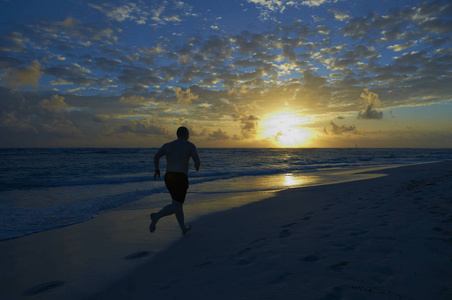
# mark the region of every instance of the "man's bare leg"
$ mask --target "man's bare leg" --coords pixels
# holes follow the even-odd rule
[[[179,202],[173,200],[173,205],[175,210],[175,214],[183,235],[187,234],[188,232],[191,228],[189,225],[188,228],[185,224],[184,219],[183,204]]]
[[[165,216],[167,216],[175,213],[175,208],[173,204],[170,204],[161,209],[158,213],[152,213],[151,212],[150,217],[152,221],[149,228],[151,233],[155,231],[157,222],[159,221],[159,219]]]

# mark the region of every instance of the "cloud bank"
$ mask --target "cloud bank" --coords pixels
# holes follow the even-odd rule
[[[392,109],[446,104],[451,102],[452,5],[446,1],[404,2],[403,6],[366,13],[355,10],[345,1],[310,0],[303,1],[248,0],[235,7],[234,16],[226,14],[220,4],[200,8],[189,2],[173,1],[88,3],[83,1],[66,5],[76,12],[80,10],[83,14],[73,13],[61,3],[62,15],[25,20],[15,27],[6,27],[1,37],[0,55],[1,135],[6,146],[89,146],[114,145],[155,146],[174,135],[175,127],[182,123],[188,124],[201,145],[214,146],[216,141],[228,141],[230,145],[270,146],[260,134],[262,115],[288,108],[298,113],[313,117],[308,126],[317,132],[319,145],[335,146],[333,137],[358,136],[369,139],[378,129],[369,126],[388,126],[387,112]],[[393,130],[409,132],[408,125]],[[441,135],[451,128],[441,124]],[[343,119],[330,121],[339,114]]]

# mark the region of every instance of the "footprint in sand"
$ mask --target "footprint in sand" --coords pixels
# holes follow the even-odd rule
[[[350,236],[358,236],[366,233],[369,231],[357,231],[350,233]]]
[[[123,258],[130,260],[131,259],[137,259],[143,257],[148,256],[150,253],[146,251],[141,251],[139,252],[133,253]]]
[[[288,279],[293,276],[293,273],[289,272],[285,272],[277,276],[268,282],[268,284],[280,284],[287,280]]]
[[[452,223],[452,216],[451,214],[448,218],[441,221],[443,223]]]
[[[259,238],[261,239],[257,239],[249,243],[248,246],[251,246],[252,245],[263,241],[267,239],[265,238]]]
[[[281,228],[288,228],[298,223],[294,222],[291,222],[293,223],[286,224],[281,226]]]
[[[248,247],[238,252],[237,255],[241,255],[251,250],[253,248],[250,247]]]
[[[330,204],[326,205],[323,209],[325,211],[329,210],[333,205],[334,204]]]
[[[33,287],[28,289],[23,293],[27,296],[32,296],[43,293],[48,291],[53,290],[65,284],[65,282],[63,281],[50,281],[52,282],[47,282]]]
[[[434,231],[439,232],[443,232],[443,229],[439,227],[438,228],[437,226],[433,228]]]
[[[213,263],[212,261],[208,261],[194,266],[196,268],[204,267]]]
[[[313,214],[315,213],[313,211],[311,212],[306,213],[304,218],[301,219],[304,221],[306,221],[311,219]]]
[[[304,258],[300,259],[305,262],[314,262],[319,260],[320,258],[314,255],[307,255],[309,256],[305,256]]]
[[[285,238],[291,236],[291,232],[289,230],[285,229],[286,230],[282,230],[279,234],[279,238]]]
[[[245,266],[251,264],[255,258],[255,256],[250,256],[246,258],[241,258],[237,257],[236,265],[241,266]],[[242,250],[237,253],[237,256],[240,256],[248,252],[253,248],[250,247],[248,247]]]
[[[279,237],[282,238],[288,237],[292,234],[291,233],[288,229],[286,229],[282,230],[279,234]],[[291,222],[293,223],[286,224],[281,226],[281,228],[289,228],[298,223],[294,222]]]
[[[331,264],[330,269],[337,271],[341,270],[346,267],[349,263],[348,261],[344,261],[342,262],[341,262],[337,264],[332,265]]]
[[[241,266],[245,266],[251,264],[253,259],[255,258],[253,257],[249,258],[251,259],[241,259],[237,261],[236,265]]]

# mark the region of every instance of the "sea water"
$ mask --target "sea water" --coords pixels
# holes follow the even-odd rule
[[[124,209],[157,208],[168,203],[169,197],[162,179],[154,181],[153,174],[153,157],[157,149],[146,148],[132,149],[113,148],[109,149],[76,148],[72,149],[0,149],[0,240],[17,237],[36,232],[69,225],[87,220],[102,212],[120,208]],[[199,149],[202,164],[200,172],[195,172],[191,161],[190,175],[190,186],[187,198],[187,204],[199,201],[214,201],[220,194],[262,191],[274,191],[289,188],[344,181],[345,170],[371,167],[440,161],[452,158],[452,149],[304,149]],[[165,170],[165,159],[161,158],[161,169]],[[147,199],[145,206],[138,200]]]

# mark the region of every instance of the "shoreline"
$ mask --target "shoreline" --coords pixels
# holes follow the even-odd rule
[[[334,204],[344,211],[352,209],[357,215],[356,199],[348,203],[340,192],[353,194],[385,182],[404,183],[406,188],[399,191],[400,195],[406,194],[411,181],[421,181],[415,176],[428,180],[433,171],[422,169],[445,168],[450,162],[408,166],[384,170],[390,175],[368,180],[291,189],[275,193],[256,193],[254,202],[232,208],[249,200],[249,194],[236,196],[237,203],[227,202],[232,207],[224,208],[225,202],[217,201],[185,205],[187,221],[193,224],[193,231],[188,237],[181,239],[174,219],[162,220],[154,234],[150,235],[147,229],[149,222],[149,209],[110,211],[85,222],[2,242],[0,253],[7,263],[2,266],[0,295],[14,299],[35,297],[48,299],[67,298],[71,299],[90,298],[97,293],[100,298],[122,295],[138,299],[143,296],[143,278],[149,278],[148,269],[159,269],[163,263],[169,264],[169,270],[180,267],[185,276],[205,272],[207,277],[190,280],[193,287],[187,287],[182,282],[170,284],[172,289],[158,289],[168,283],[171,272],[162,271],[154,283],[157,295],[182,298],[186,287],[190,291],[198,286],[198,292],[213,293],[215,289],[234,288],[228,284],[220,284],[214,269],[219,266],[226,267],[226,275],[235,276],[231,270],[242,267],[259,271],[257,261],[246,257],[257,249],[262,252],[256,258],[281,251],[274,243],[289,243],[292,237],[302,237],[303,231],[295,233],[297,227],[315,222],[315,215],[325,217],[333,212]],[[313,250],[296,261],[321,262],[327,259]],[[293,270],[280,273],[282,277],[274,285],[288,285],[296,277]],[[350,230],[347,236],[354,244],[368,234],[362,230]],[[448,232],[449,223],[427,229],[429,234],[443,235]],[[337,272],[352,267],[351,259],[337,262]],[[277,256],[264,260],[269,264],[285,264],[285,260],[279,261]],[[324,225],[317,223],[316,231],[321,232],[320,226],[331,226],[331,221],[343,216],[336,215]],[[181,258],[174,259],[180,249],[189,256],[188,262]],[[320,195],[322,199],[315,201],[297,201],[292,198],[314,198]],[[213,281],[211,290],[201,283],[209,278]],[[277,271],[261,270],[263,274],[278,273]],[[237,278],[246,282],[251,280],[241,275]],[[403,290],[389,289],[395,291],[403,295]],[[348,288],[354,292],[363,292],[358,289]],[[173,294],[178,288],[182,288],[179,294]],[[325,239],[314,243],[328,243]],[[450,268],[443,271],[450,276]],[[305,232],[305,238],[314,239]],[[381,203],[375,212],[386,204]],[[407,174],[407,170],[418,170]],[[275,240],[269,239],[272,235],[276,236]],[[328,190],[334,195],[328,197]],[[306,264],[302,267],[308,267],[313,264]],[[261,289],[268,290],[265,284]],[[274,218],[268,218],[273,212]],[[382,235],[380,241],[386,241]],[[268,253],[262,250],[269,248]],[[273,290],[269,288],[270,295]]]
[[[126,183],[118,185],[100,185],[94,189],[90,186],[82,186],[54,187],[35,190],[4,191],[2,195],[11,202],[16,197],[18,204],[22,201],[27,202],[31,193],[38,205],[50,200],[55,202],[61,199],[74,202],[81,201],[87,203],[89,198],[105,198],[108,204],[111,200],[116,201],[116,195],[136,197],[141,197],[95,213],[91,212],[85,215],[76,211],[77,217],[70,221],[57,220],[57,224],[50,224],[45,227],[41,226],[24,228],[18,227],[17,221],[26,216],[11,218],[12,224],[10,233],[5,230],[10,227],[5,222],[0,242],[43,232],[71,226],[88,221],[110,211],[149,209],[158,209],[167,204],[168,196],[162,179],[158,181],[160,188],[165,192],[150,192],[146,185],[153,185],[153,181],[145,183]],[[341,167],[313,172],[299,173],[295,174],[291,173],[252,175],[227,178],[219,180],[196,183],[191,185],[187,195],[190,199],[186,204],[217,201],[216,198],[228,198],[243,194],[266,193],[276,192],[284,189],[351,181],[369,178],[373,176],[362,172],[369,170],[392,168],[398,166],[392,164],[375,167],[363,166],[354,168],[348,167]],[[59,207],[53,206],[45,209],[38,206],[29,206],[29,211],[36,207],[42,214],[33,214],[39,224],[40,219],[52,219],[52,209],[55,210]],[[19,214],[13,210],[13,214]]]

